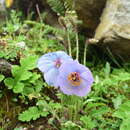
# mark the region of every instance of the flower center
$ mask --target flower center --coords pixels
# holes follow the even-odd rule
[[[60,59],[58,59],[55,61],[55,65],[58,69],[61,65],[61,63]]]
[[[73,86],[79,86],[81,84],[81,80],[80,76],[78,72],[73,72],[68,75],[68,79]]]

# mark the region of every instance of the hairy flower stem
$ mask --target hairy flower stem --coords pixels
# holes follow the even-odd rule
[[[69,55],[72,56],[71,43],[69,33],[69,31],[67,31],[67,37],[68,43]]]
[[[76,33],[76,58],[78,61],[79,57],[79,44],[78,33]]]
[[[86,66],[86,60],[87,48],[88,45],[85,43],[84,54],[83,64]]]
[[[76,97],[75,95],[75,99],[74,97],[75,101],[73,105],[74,105],[74,109],[73,120],[71,121],[78,121],[80,117],[79,112],[81,108],[82,110],[82,105],[83,103],[80,97]]]
[[[61,102],[63,107],[62,106],[63,109],[61,111],[61,115],[62,113],[61,117],[65,117],[66,120],[74,121],[74,122],[79,120],[80,116],[79,111],[82,110],[83,106],[83,102],[82,98],[79,97],[74,95],[70,95],[70,96],[62,94]],[[69,108],[68,109],[65,110],[65,108]],[[66,110],[68,111],[66,112],[65,113]]]

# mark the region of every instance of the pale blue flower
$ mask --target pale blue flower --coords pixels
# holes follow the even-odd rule
[[[65,94],[70,95],[85,96],[90,92],[92,84],[94,80],[94,79],[91,72],[88,68],[83,65],[79,64],[78,61],[67,61],[66,63],[65,61],[59,69],[59,75],[57,79],[58,82],[56,83],[58,84],[61,91]]]
[[[72,60],[73,59],[64,52],[62,51],[56,51],[58,52],[53,52],[45,54],[39,58],[37,67],[38,67],[40,71],[44,73],[44,78],[48,85],[49,85],[53,86],[58,87],[57,84],[57,77],[59,74],[59,68],[64,61]]]

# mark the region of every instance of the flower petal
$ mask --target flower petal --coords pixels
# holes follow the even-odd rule
[[[37,65],[37,66],[41,72],[46,72],[50,70],[48,69],[52,69],[50,68],[55,66],[55,64],[56,60],[59,59],[61,60],[61,63],[65,61],[66,60],[68,60],[72,58],[65,53],[66,52],[60,51],[56,51],[58,52],[54,52],[45,54],[39,58]]]
[[[81,96],[85,96],[90,92],[91,88],[91,84],[90,84],[84,80],[83,79],[80,86],[75,86],[75,88],[73,90],[73,94],[79,96],[83,97]]]
[[[90,92],[91,88],[91,84],[90,84],[84,80],[83,79],[80,86],[73,86],[68,83],[67,80],[62,79],[57,83],[60,84],[60,90],[65,94],[69,95],[73,95],[82,96],[80,97],[85,96]]]
[[[49,54],[46,54],[39,58],[37,65],[37,66],[41,72],[46,72],[53,67],[54,67],[55,64],[54,63],[55,59],[57,58],[55,54],[47,53]]]
[[[65,61],[61,66],[59,69],[59,71],[61,75],[61,77],[67,77],[69,73],[70,74],[72,72],[76,72],[80,69],[77,62],[72,60],[67,60],[69,61]]]
[[[87,67],[86,70],[86,71],[82,73],[81,72],[81,76],[80,74],[81,78],[87,81],[88,81],[88,83],[92,84],[94,81],[94,79],[91,72]]]
[[[40,71],[44,73],[44,77],[47,83],[52,86],[56,86],[57,88],[57,77],[59,74],[59,68],[61,68],[56,66],[57,61],[61,62],[60,66],[61,65],[62,67],[62,63],[65,61],[67,61],[71,59],[71,60],[73,59],[64,52],[62,51],[58,51],[56,52],[48,53],[43,55],[43,56],[39,58],[37,66],[38,67]]]
[[[64,80],[61,76],[60,80],[58,79],[57,78],[58,83],[57,83],[59,87],[60,85],[60,89],[64,94],[71,95],[73,94],[73,90],[70,85],[67,81],[65,78]],[[58,77],[59,79],[59,76]]]
[[[49,71],[53,66],[54,68],[54,64],[53,63],[49,63],[49,65],[47,62],[47,65],[45,61],[44,63],[40,63],[36,66],[38,67],[40,71],[45,73]]]
[[[58,59],[60,59],[61,63],[65,62],[69,60],[73,60],[71,56],[67,55],[65,52],[61,51],[57,51],[57,53],[56,51]]]
[[[66,56],[69,57],[71,56],[67,55],[67,53],[63,51],[57,51],[56,53],[58,57],[58,58]]]
[[[57,54],[54,52],[49,52],[51,53],[44,54],[41,58],[44,60],[49,59],[47,60],[55,61],[57,58]]]
[[[57,84],[57,77],[59,73],[59,71],[55,68],[52,69],[51,68],[48,72],[44,74],[44,78],[48,85],[58,87]]]
[[[68,95],[86,96],[90,91],[91,90],[91,86],[94,80],[91,72],[88,68],[80,64],[76,61],[68,61],[64,62],[61,66],[59,70],[59,75],[57,79],[59,81],[57,82],[60,87],[60,90],[64,93]],[[69,80],[68,79],[68,75],[73,72],[78,72],[81,79],[81,84],[78,86],[73,86]]]

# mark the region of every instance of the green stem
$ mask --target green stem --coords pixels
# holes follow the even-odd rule
[[[76,58],[78,61],[79,57],[79,44],[78,33],[76,33]]]
[[[83,63],[86,67],[86,60],[87,48],[87,44],[85,43],[84,54],[84,58]]]
[[[67,108],[68,115],[67,113],[68,116],[67,117],[68,119],[66,120],[70,120],[75,122],[75,121],[79,120],[80,116],[79,118],[80,115],[79,114],[80,109],[82,109],[83,100],[79,97],[74,95],[70,96],[66,95],[63,94],[61,98],[61,102],[63,107],[62,106],[63,109],[61,111],[61,115],[62,113],[61,117],[64,116],[65,112],[64,114],[65,111],[63,110],[66,106],[68,109]]]
[[[71,45],[70,36],[69,35],[69,31],[67,29],[67,37],[68,43],[69,55],[72,56]]]
[[[73,121],[76,121],[77,119],[78,113],[77,106],[77,102],[75,102],[74,107],[74,112],[73,117]]]

